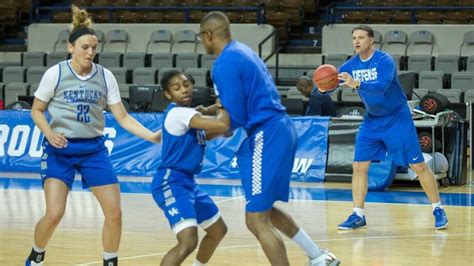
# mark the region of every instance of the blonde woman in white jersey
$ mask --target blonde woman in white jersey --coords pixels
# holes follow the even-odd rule
[[[98,40],[91,26],[92,22],[85,10],[72,6],[73,19],[71,32],[69,36],[67,47],[73,59],[61,62],[46,71],[35,94],[35,99],[31,113],[33,120],[45,136],[41,166],[41,171],[46,202],[46,212],[35,227],[33,248],[24,265],[42,265],[45,255],[45,248],[53,233],[62,218],[65,211],[67,196],[73,184],[75,171],[81,174],[83,187],[90,189],[99,202],[105,217],[102,236],[102,242],[104,250],[104,265],[113,266],[118,264],[118,252],[122,229],[120,191],[117,178],[104,143],[103,131],[104,125],[103,110],[107,105],[121,127],[139,137],[152,142],[160,142],[161,132],[152,133],[127,113],[122,104],[116,80],[111,72],[99,65],[93,63]],[[45,115],[46,109],[51,117],[49,125]]]

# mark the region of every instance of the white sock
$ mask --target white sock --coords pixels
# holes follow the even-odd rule
[[[38,253],[42,253],[45,252],[45,249],[40,248],[35,245],[35,243],[33,243],[33,250]]]
[[[365,216],[365,212],[364,209],[355,207],[354,206],[353,210],[359,217],[363,218]]]
[[[104,261],[105,260],[107,260],[118,257],[118,253],[117,252],[113,253],[109,253],[104,251],[103,254]]]
[[[433,211],[436,209],[434,208],[440,207],[438,208],[443,208],[440,201],[433,203],[432,204]]]
[[[206,263],[202,263],[196,259],[195,258],[194,264],[193,262],[192,266],[205,266],[208,264]]]
[[[299,230],[292,239],[292,240],[304,250],[307,256],[311,259],[318,257],[321,253],[320,247],[312,241],[312,240],[302,228],[299,229]]]

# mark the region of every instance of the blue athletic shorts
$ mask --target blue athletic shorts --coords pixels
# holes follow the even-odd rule
[[[205,229],[212,225],[220,218],[220,214],[216,205],[208,195],[200,189],[195,182],[194,177],[174,170],[166,169],[160,169],[154,176],[151,187],[152,191],[152,195],[156,203],[162,210],[175,234],[177,234],[184,229],[198,225]]]
[[[272,208],[275,201],[282,201],[287,202],[289,198],[289,189],[291,173],[293,166],[297,143],[297,134],[294,126],[290,119],[286,115],[266,122],[262,125],[248,132],[248,138],[244,140],[237,154],[239,169],[243,187],[246,198],[246,212],[259,212],[266,211]]]
[[[68,143],[67,147],[60,149],[51,146],[45,138],[43,145],[43,154],[41,160],[41,174],[43,183],[48,178],[55,178],[62,181],[71,189],[74,181],[76,170],[82,177],[82,184],[83,188],[114,184],[119,183],[116,174],[110,159],[108,151],[104,144],[104,139],[102,136],[91,139],[68,139]]]
[[[361,161],[384,160],[387,154],[389,154],[397,166],[407,166],[411,164],[419,163],[424,161],[415,126],[408,107],[404,106],[393,114],[381,117],[370,116],[365,118],[359,129],[356,139],[355,148],[355,154],[354,161],[361,162]]]

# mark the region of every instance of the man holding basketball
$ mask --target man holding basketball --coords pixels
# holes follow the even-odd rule
[[[310,265],[324,266],[329,265],[339,265],[339,261],[330,252],[320,249],[300,227],[295,222],[292,217],[280,208],[274,206],[276,201],[288,201],[291,170],[293,165],[297,142],[297,133],[293,125],[280,101],[276,87],[265,64],[251,48],[244,44],[232,39],[229,21],[225,13],[214,11],[207,14],[201,21],[199,37],[207,53],[218,56],[213,65],[211,76],[223,107],[228,111],[232,130],[241,127],[245,129],[248,137],[244,139],[236,155],[238,160],[239,169],[246,200],[246,225],[258,240],[266,256],[272,265],[289,265],[285,246],[278,231],[284,234],[291,239],[303,249],[310,260]]]
[[[415,127],[407,104],[407,100],[399,82],[393,58],[389,54],[373,48],[374,36],[373,29],[366,25],[359,25],[352,30],[352,40],[356,55],[340,66],[338,78],[343,82],[339,86],[346,86],[356,90],[364,103],[366,111],[365,119],[360,126],[355,145],[355,155],[353,165],[352,192],[353,196],[353,213],[342,223],[337,226],[341,230],[350,230],[365,227],[366,223],[364,211],[364,205],[368,187],[368,171],[371,160],[383,160],[388,153],[397,165],[410,166],[419,178],[421,185],[432,204],[436,230],[447,227],[448,220],[445,212],[441,204],[436,181],[433,173],[424,162]]]

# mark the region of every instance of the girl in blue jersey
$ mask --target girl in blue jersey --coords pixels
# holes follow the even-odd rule
[[[204,116],[196,110],[189,107],[192,100],[192,83],[184,73],[178,70],[172,70],[165,73],[160,82],[166,97],[172,102],[165,111],[162,133],[162,160],[152,182],[152,194],[155,201],[163,211],[173,231],[176,235],[178,242],[163,258],[161,265],[180,265],[197,246],[198,242],[198,236],[197,225],[201,226],[207,233],[201,242],[194,265],[206,265],[216,248],[227,232],[227,228],[221,217],[217,207],[208,195],[199,188],[195,181],[194,177],[201,169],[205,145],[205,140],[227,132],[230,124],[229,116],[225,110],[214,106],[217,116]]]
[[[348,230],[365,227],[366,223],[364,211],[364,206],[367,189],[368,169],[372,160],[384,160],[388,153],[397,165],[405,166],[409,165],[417,175],[424,190],[432,204],[436,230],[447,227],[448,220],[445,212],[441,204],[436,182],[433,172],[425,165],[413,120],[407,104],[407,100],[399,82],[393,58],[389,54],[373,48],[374,36],[373,29],[366,25],[360,25],[352,30],[353,46],[357,54],[342,65],[339,70],[339,79],[343,81],[341,85],[357,90],[365,106],[366,112],[364,120],[359,129],[355,145],[355,154],[353,168],[352,188],[353,192],[353,213],[342,223],[337,226],[342,230]]]
[[[45,248],[62,218],[65,211],[68,194],[72,187],[76,171],[81,174],[83,187],[89,188],[99,202],[104,214],[104,222],[102,240],[104,250],[103,265],[113,266],[118,264],[118,251],[121,237],[122,215],[118,180],[109,157],[108,151],[104,144],[103,130],[105,122],[103,112],[106,104],[118,122],[123,128],[141,138],[154,142],[160,142],[161,132],[153,133],[148,130],[127,113],[121,101],[117,82],[112,73],[101,66],[93,63],[98,42],[95,32],[91,27],[92,22],[86,11],[72,6],[73,18],[72,29],[69,37],[67,47],[71,55],[71,60],[63,61],[48,69],[44,75],[35,94],[35,99],[31,113],[32,119],[45,136],[41,166],[46,205],[46,212],[35,227],[33,247],[25,265],[42,265],[45,257]],[[51,119],[49,125],[45,115],[47,109]]]

